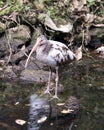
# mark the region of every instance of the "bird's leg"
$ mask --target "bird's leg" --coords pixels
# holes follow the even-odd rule
[[[56,80],[55,78],[56,83],[55,90],[55,94],[52,98],[51,100],[55,98],[55,99],[59,99],[60,100],[57,95],[58,83],[59,78],[58,73],[58,66],[56,66]]]
[[[57,95],[58,83],[59,78],[58,73],[58,67],[56,67],[56,78],[55,82],[56,80],[55,92],[55,96],[57,99]]]
[[[50,95],[50,85],[52,74],[51,67],[49,67],[49,75],[47,88],[44,93],[44,94],[49,93]]]

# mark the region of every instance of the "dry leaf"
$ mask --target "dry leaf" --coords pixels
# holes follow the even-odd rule
[[[17,19],[16,21],[18,14],[17,12],[13,12],[9,17],[11,20],[17,23]]]
[[[98,47],[95,51],[96,51],[96,53],[104,54],[104,46],[100,46],[102,47]]]
[[[76,50],[75,55],[77,61],[81,59],[82,59],[82,46],[81,46]]]
[[[21,51],[25,50],[26,48],[26,46],[24,44],[21,49]]]
[[[93,26],[98,27],[104,27],[104,24],[93,24]]]
[[[64,33],[68,33],[72,31],[73,27],[73,24],[70,22],[66,23],[68,24],[63,25],[59,25],[57,26],[49,16],[45,14],[40,14],[38,18],[39,20],[40,21],[47,27],[55,31],[60,31]]]
[[[73,112],[74,110],[69,109],[65,110],[65,109],[61,111],[61,113],[66,114]]]
[[[26,107],[30,107],[30,104],[25,104]]]
[[[66,103],[57,103],[57,106],[62,106]]]
[[[19,125],[23,125],[27,122],[24,120],[20,119],[16,119],[15,122]]]
[[[5,61],[4,60],[0,60],[0,65],[4,65]]]
[[[18,105],[19,103],[20,102],[16,102],[15,105]]]
[[[42,123],[47,120],[47,117],[45,116],[41,117],[37,122],[38,123]]]
[[[78,0],[73,0],[73,4],[74,8],[78,8]]]
[[[89,23],[93,22],[96,17],[96,15],[88,13],[87,13],[85,17],[84,18],[85,22],[89,22]]]

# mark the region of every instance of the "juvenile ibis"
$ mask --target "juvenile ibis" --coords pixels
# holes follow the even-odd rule
[[[42,35],[38,37],[36,42],[31,51],[29,54],[29,55],[26,61],[25,67],[27,67],[29,59],[33,52],[36,52],[36,59],[43,63],[43,64],[47,64],[45,65],[49,66],[49,76],[47,88],[45,92],[43,93],[50,93],[50,89],[51,73],[52,73],[51,68],[53,68],[53,66],[56,70],[56,76],[55,83],[56,81],[55,88],[55,96],[54,94],[53,98],[57,98],[58,99],[57,91],[58,85],[59,76],[58,75],[58,69],[60,65],[66,62],[70,63],[71,62],[75,59],[75,54],[63,43],[56,41],[52,40],[48,40],[44,35]]]

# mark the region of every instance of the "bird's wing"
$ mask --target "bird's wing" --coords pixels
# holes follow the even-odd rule
[[[49,53],[49,56],[53,58],[57,63],[60,63],[65,62],[70,60],[70,61],[74,59],[74,53],[69,49],[68,48],[66,45],[60,42],[49,40],[50,44],[52,44],[52,47]]]
[[[67,48],[68,48],[64,43],[57,41],[51,40],[47,40],[52,44],[58,46],[63,46]]]

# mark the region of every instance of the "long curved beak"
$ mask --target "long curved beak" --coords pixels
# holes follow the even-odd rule
[[[37,41],[35,45],[33,47],[31,51],[32,52],[30,52],[25,64],[25,69],[27,67],[28,63],[29,60],[33,52],[36,51],[37,47],[39,46],[41,42],[39,41]]]

